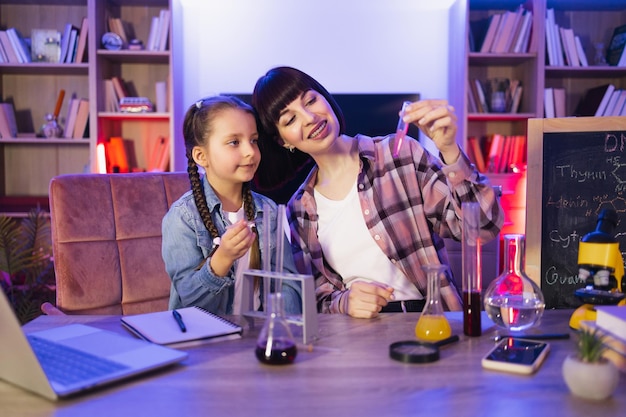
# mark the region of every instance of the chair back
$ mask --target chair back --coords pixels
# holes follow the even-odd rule
[[[123,174],[72,174],[57,176],[51,180],[49,191],[52,241],[56,282],[56,306],[66,313],[79,314],[134,314],[167,309],[171,282],[166,272],[161,254],[161,221],[172,203],[191,187],[187,173],[148,172]]]

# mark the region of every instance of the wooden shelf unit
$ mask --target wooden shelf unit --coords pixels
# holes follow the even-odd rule
[[[495,0],[469,0],[467,16],[468,31],[471,23],[496,14],[516,10],[520,4],[533,13],[531,38],[529,51],[524,53],[485,53],[471,52],[467,47],[467,76],[469,80],[476,78],[483,80],[496,77],[517,78],[521,80],[524,89],[519,113],[469,113],[467,104],[465,108],[466,136],[480,136],[496,133],[507,135],[527,134],[527,123],[529,118],[544,118],[543,92],[546,87],[558,87],[566,89],[566,115],[571,116],[587,90],[606,83],[613,83],[618,88],[626,88],[626,67],[594,66],[595,44],[603,43],[605,52],[610,41],[614,28],[626,23],[626,0],[531,0],[527,1]],[[549,66],[546,60],[545,19],[548,8],[554,9],[556,22],[559,26],[572,29],[581,39],[590,67]],[[525,204],[525,188],[526,176],[517,174],[489,174],[493,182],[502,185],[506,191],[502,201],[506,211],[506,232],[525,233],[526,221],[523,211]]]
[[[31,29],[55,29],[63,33],[66,24],[70,23],[79,28],[84,17],[88,18],[87,62],[68,64],[31,63],[17,64],[0,63],[0,100],[14,104],[18,121],[18,137],[0,139],[0,214],[11,214],[23,211],[30,201],[37,202],[47,198],[49,181],[52,177],[66,173],[97,172],[96,145],[111,136],[120,136],[127,140],[130,150],[130,158],[139,170],[147,168],[149,155],[160,136],[173,138],[171,72],[171,47],[165,51],[127,50],[112,51],[101,48],[101,36],[108,31],[108,17],[118,17],[126,24],[130,36],[147,43],[152,17],[158,16],[161,9],[171,9],[171,0],[0,0],[0,29],[17,28],[24,37],[30,37]],[[156,99],[155,82],[165,81],[168,88],[166,113],[133,114],[105,112],[104,80],[116,75],[130,84],[131,90],[155,103]],[[44,121],[45,114],[53,111],[60,89],[66,92],[60,115],[60,125],[65,126],[69,100],[72,96],[89,99],[89,136],[84,139],[52,139],[38,138],[37,133]],[[170,155],[175,140],[170,140]],[[171,21],[169,31],[171,40]]]

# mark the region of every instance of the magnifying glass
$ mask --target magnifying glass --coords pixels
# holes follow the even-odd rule
[[[458,335],[454,335],[450,337],[436,342],[423,342],[414,340],[394,342],[390,346],[390,357],[395,360],[406,363],[430,363],[438,360],[440,356],[439,349],[442,346],[459,341]]]

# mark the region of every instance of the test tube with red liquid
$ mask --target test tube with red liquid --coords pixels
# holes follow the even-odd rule
[[[406,108],[412,103],[409,101],[404,101],[402,107],[396,131],[395,139],[394,144],[394,148],[393,157],[396,158],[402,145],[408,130],[408,123],[404,122],[403,117],[405,114]]]
[[[482,332],[481,325],[481,303],[482,281],[481,246],[479,235],[479,230],[480,208],[479,203],[473,202],[464,202],[462,206],[463,225],[462,230],[462,278],[463,316],[464,334],[470,336],[480,336]]]

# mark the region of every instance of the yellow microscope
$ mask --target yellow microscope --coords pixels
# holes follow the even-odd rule
[[[578,257],[579,279],[585,280],[585,287],[575,291],[575,294],[584,304],[577,308],[571,316],[569,324],[571,328],[578,329],[581,321],[595,321],[596,315],[595,305],[626,305],[626,298],[622,288],[624,275],[624,261],[620,252],[619,243],[615,238],[613,233],[618,221],[617,213],[611,209],[605,209],[600,212],[595,231],[586,234],[580,241]]]

